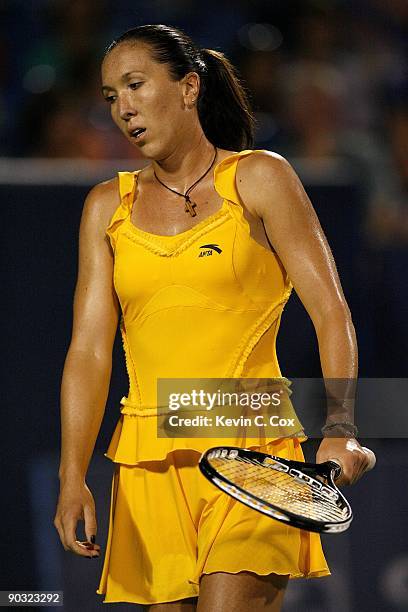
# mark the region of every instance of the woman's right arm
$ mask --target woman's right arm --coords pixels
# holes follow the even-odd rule
[[[100,546],[86,546],[78,543],[76,535],[77,520],[84,520],[87,542],[96,534],[96,517],[93,497],[85,482],[86,474],[100,428],[108,395],[112,363],[112,350],[119,318],[120,308],[113,284],[113,254],[105,231],[114,210],[119,204],[117,178],[94,187],[86,198],[80,223],[79,242],[78,276],[74,296],[72,337],[65,361],[61,386],[61,456],[59,472],[60,492],[54,524],[57,529],[64,548],[83,556],[98,556]]]

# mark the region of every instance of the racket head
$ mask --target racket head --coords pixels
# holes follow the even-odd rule
[[[340,533],[348,528],[353,518],[352,511],[347,501],[335,485],[334,480],[339,472],[339,464],[330,461],[318,464],[290,460],[244,448],[222,446],[224,447],[212,447],[203,453],[199,461],[199,469],[205,477],[221,490],[242,503],[270,517],[297,528],[320,533]],[[285,481],[282,491],[279,495],[257,494],[256,487],[247,486],[251,476],[248,469],[247,483],[243,477],[244,466],[259,468],[256,478],[270,477],[274,478],[277,472],[280,481]],[[276,492],[278,486],[267,483],[267,491]],[[238,476],[234,475],[233,462],[237,462],[237,468],[242,472]],[[304,496],[301,500],[289,497],[293,494]],[[269,473],[264,470],[267,468],[272,469]],[[282,500],[282,495],[288,498]],[[319,513],[319,508],[325,510]]]

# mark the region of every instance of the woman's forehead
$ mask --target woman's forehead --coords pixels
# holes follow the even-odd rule
[[[135,42],[137,43],[121,43],[112,49],[104,59],[102,65],[102,74],[113,74],[119,77],[130,72],[139,72],[150,73],[159,69],[163,66],[153,60],[149,46],[143,43]]]

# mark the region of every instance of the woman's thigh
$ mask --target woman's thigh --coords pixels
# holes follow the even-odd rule
[[[280,612],[286,587],[289,579],[288,575],[271,574],[263,576],[243,571],[235,574],[219,572],[203,575],[200,582],[200,593],[198,601],[197,612],[227,612],[231,610],[235,612]]]
[[[189,598],[174,602],[154,604],[146,607],[146,611],[151,612],[196,612],[196,608],[197,598]]]

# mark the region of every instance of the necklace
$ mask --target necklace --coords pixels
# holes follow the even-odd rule
[[[192,202],[189,196],[190,193],[199,182],[206,176],[213,166],[217,156],[217,148],[214,146],[215,154],[211,164],[204,174],[195,182],[190,186],[184,194],[173,189],[169,187],[165,184],[159,179],[154,170],[154,175],[158,182],[164,187],[170,191],[182,197],[184,197],[185,201],[185,212],[190,214],[193,218],[198,213],[194,210],[197,205],[195,202]]]

